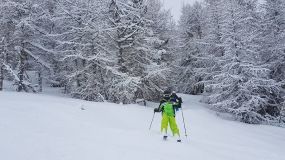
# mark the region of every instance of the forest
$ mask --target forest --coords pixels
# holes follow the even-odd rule
[[[266,0],[261,4],[256,0],[207,0],[193,4],[185,4],[182,9],[182,14],[178,22],[173,19],[171,12],[163,7],[163,3],[159,0],[0,0],[0,92],[7,82],[12,82],[17,92],[42,92],[46,86],[62,88],[62,92],[75,98],[89,101],[122,103],[127,104],[134,103],[139,99],[158,102],[163,91],[170,88],[178,93],[203,95],[203,102],[208,103],[211,109],[223,115],[229,115],[234,119],[245,123],[279,125],[285,122],[285,0]],[[35,77],[37,81],[31,81]]]

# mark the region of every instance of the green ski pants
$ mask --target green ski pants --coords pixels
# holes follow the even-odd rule
[[[161,128],[161,132],[163,133],[167,133],[168,125],[168,123],[173,134],[173,136],[177,135],[180,136],[179,129],[178,127],[174,116],[169,116],[165,113],[162,114]]]

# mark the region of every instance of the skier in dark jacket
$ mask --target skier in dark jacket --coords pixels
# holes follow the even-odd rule
[[[176,122],[175,117],[175,111],[178,110],[179,102],[178,98],[180,98],[176,95],[177,94],[173,95],[172,94],[171,92],[167,91],[165,91],[161,100],[160,103],[159,107],[154,109],[154,112],[162,112],[161,131],[164,135],[164,137],[162,138],[166,139],[167,137],[167,135],[168,123],[170,127],[173,134],[174,137],[175,135],[178,139],[176,140],[179,142],[181,142],[180,136],[179,129]],[[181,105],[180,106],[181,108]]]
[[[180,110],[178,109],[181,108],[182,100],[182,98],[177,96],[176,92],[174,91],[172,91],[170,98],[173,103],[174,103],[176,111]]]

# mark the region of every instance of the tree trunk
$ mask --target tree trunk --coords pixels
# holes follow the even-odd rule
[[[39,92],[42,92],[43,91],[42,80],[42,75],[40,70],[38,73],[38,82],[39,88]]]
[[[2,64],[0,67],[0,91],[4,90],[3,89],[4,73],[4,67]]]
[[[76,75],[76,87],[81,87],[80,79],[80,75]],[[75,59],[75,63],[76,69],[77,71],[81,69],[79,65],[79,61],[78,63],[79,60]]]
[[[6,44],[5,38],[4,38],[1,43],[1,52],[3,53],[0,53],[1,55],[0,60],[1,58],[0,63],[0,91],[4,90],[3,89],[4,77],[4,64],[7,63],[8,59],[8,54],[7,56],[6,48],[5,44]]]
[[[19,68],[19,72],[18,74],[19,78],[18,87],[17,91],[20,92],[23,90],[27,91],[27,89],[23,82],[24,82],[24,75],[26,68],[26,62],[25,62],[27,58],[27,56],[25,52],[23,51],[25,50],[21,50],[20,57]]]

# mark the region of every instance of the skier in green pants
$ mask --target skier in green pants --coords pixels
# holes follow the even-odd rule
[[[179,129],[176,122],[175,117],[175,111],[178,110],[177,106],[179,106],[175,103],[177,103],[176,99],[173,99],[172,95],[171,97],[171,92],[166,92],[168,91],[164,92],[163,99],[162,99],[159,107],[154,109],[154,112],[162,112],[161,131],[164,135],[163,137],[165,141],[167,139],[167,135],[168,123],[169,125],[174,137],[177,137],[177,142],[181,142]]]

